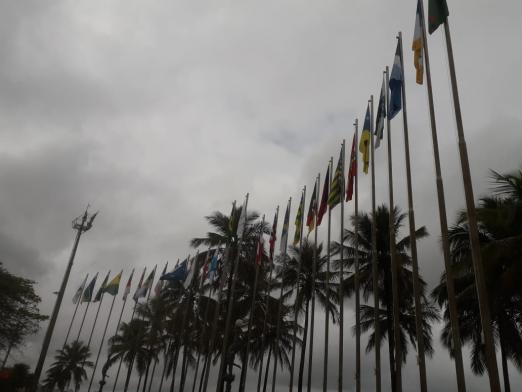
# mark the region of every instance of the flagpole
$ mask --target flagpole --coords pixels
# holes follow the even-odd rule
[[[359,276],[359,264],[358,241],[358,162],[358,155],[355,151],[356,171],[354,181],[354,188],[355,193],[354,208],[355,220],[354,218],[355,229],[354,227],[355,237],[354,245],[355,251],[355,272],[354,279],[355,301],[355,315],[356,321],[355,325],[356,339],[356,370],[355,374],[356,384],[356,392],[361,392],[361,351],[360,336],[361,332],[360,321],[360,296],[359,287],[360,283]],[[355,149],[358,145],[358,119],[356,118],[354,123],[355,133]]]
[[[310,323],[310,330],[309,353],[308,367],[307,380],[307,392],[311,392],[311,388],[313,359],[314,330],[315,314],[315,285],[317,262],[317,235],[318,230],[317,223],[318,201],[318,196],[320,188],[320,172],[316,179],[316,187],[317,191],[315,195],[316,200],[315,203],[316,203],[314,217],[315,224],[313,257],[312,270],[311,294],[312,298],[312,303]]]
[[[341,182],[340,206],[341,212],[340,244],[340,274],[339,297],[339,307],[340,311],[339,318],[339,360],[338,383],[338,392],[342,392],[343,388],[343,370],[344,348],[344,293],[343,289],[344,269],[344,199],[345,187],[344,183],[345,161],[345,140],[343,139],[341,151],[341,162],[342,167]],[[330,246],[328,242],[328,251]]]
[[[228,360],[228,345],[231,321],[232,321],[232,312],[236,282],[235,278],[237,275],[239,263],[241,246],[240,238],[238,232],[238,244],[236,257],[233,270],[231,277],[231,285],[225,325],[221,360],[216,389],[216,392],[223,392],[225,370]],[[247,208],[249,195],[247,192],[245,200],[244,209],[240,212],[245,214],[245,222],[247,222]],[[244,231],[245,227],[239,228],[237,230],[242,229],[241,240],[243,240]]]
[[[103,300],[104,296],[104,292],[102,292],[101,296],[97,310],[94,321],[93,326],[90,333],[87,345],[88,349],[90,346],[90,342],[91,344],[93,334],[97,321],[100,310]],[[103,288],[104,283],[106,283],[110,274],[111,271],[109,269],[109,271],[106,278],[102,284],[102,288],[101,286],[99,290],[102,290]]]
[[[370,137],[371,159],[371,179],[372,201],[372,268],[373,286],[374,308],[374,329],[375,343],[374,347],[375,353],[375,362],[376,392],[381,392],[381,375],[380,352],[380,341],[381,337],[379,320],[380,316],[378,276],[378,271],[377,250],[376,243],[377,239],[376,220],[375,180],[375,151],[373,129],[374,110],[373,103],[373,96],[372,94],[369,101],[371,110],[370,113]]]
[[[392,382],[395,383],[396,392],[402,392],[402,377],[401,373],[402,367],[402,353],[401,340],[400,317],[399,290],[398,276],[400,267],[396,249],[395,212],[393,185],[393,172],[392,153],[390,116],[386,114],[387,141],[388,163],[389,206],[389,218],[388,222],[389,230],[389,248],[391,261],[392,295],[393,319],[393,336],[395,352],[395,359],[394,380],[392,374]],[[385,112],[388,113],[388,105],[389,68],[387,65],[384,72],[385,78]],[[410,237],[415,243],[415,227],[410,227]],[[411,192],[411,182],[408,182],[408,192]],[[409,161],[407,164],[407,172],[409,175]],[[410,204],[409,212],[412,214],[413,210]],[[419,341],[419,331],[417,331],[417,341]],[[410,193],[407,200],[410,201]],[[403,87],[404,85],[404,75],[403,78]],[[413,237],[411,231],[411,230],[413,230]]]
[[[270,262],[269,275],[269,279],[266,291],[266,296],[264,318],[263,327],[261,339],[262,342],[261,347],[264,347],[266,330],[267,324],[267,315],[268,311],[271,288],[273,269],[274,264],[273,255],[272,256]],[[260,392],[263,371],[264,357],[264,351],[262,351],[261,356],[261,360],[259,366],[257,392]],[[277,206],[276,211],[276,217],[278,217],[279,211],[279,206]],[[289,205],[291,202],[291,197],[289,200]]]
[[[423,2],[419,1],[420,7],[421,30],[423,43],[427,85],[428,99],[434,159],[436,174],[436,183],[443,254],[446,277],[446,283],[448,298],[448,306],[450,317],[450,322],[453,345],[453,355],[455,362],[457,381],[457,387],[459,392],[464,392],[466,391],[459,325],[458,318],[459,318],[454,285],[454,277],[451,262],[449,246],[449,240],[446,207],[443,182],[441,170],[437,131],[434,106],[429,54],[425,23]],[[421,392],[426,392],[427,388],[426,371],[424,353],[424,339],[418,341]],[[418,283],[413,289],[419,290]],[[416,267],[415,264],[413,267],[415,272]],[[414,273],[414,277],[419,275]],[[417,330],[421,327],[417,325]]]
[[[294,306],[294,323],[292,345],[292,353],[290,371],[289,392],[292,392],[293,386],[294,370],[297,333],[298,317],[298,313],[299,311],[297,302],[297,298],[299,294],[299,284],[301,272],[301,263],[299,261],[297,270],[296,287],[296,300]],[[301,257],[302,251],[303,223],[304,219],[304,205],[303,207],[300,230],[299,252],[299,256]],[[304,185],[302,193],[302,200],[306,200],[306,185]],[[306,344],[304,340],[302,348],[302,355]]]
[[[113,297],[113,298],[107,319],[104,330],[103,332],[101,341],[97,355],[94,365],[88,388],[88,392],[90,392],[93,380],[96,372],[97,366],[103,346],[107,330],[112,313],[116,297],[117,292]],[[123,271],[119,274],[121,278],[121,275]]]
[[[88,310],[90,305],[91,301],[88,301],[87,304],[86,308],[83,315],[82,319],[75,342],[78,342],[79,339],[81,334],[86,316]]]
[[[483,335],[486,361],[491,391],[495,392],[500,391],[500,385],[491,320],[487,289],[484,274],[480,245],[477,220],[471,175],[466,142],[465,140],[462,117],[454,60],[450,30],[447,17],[444,22],[444,27],[453,100],[455,112],[458,137],[458,142],[465,195],[473,266]]]
[[[121,358],[118,367],[117,372],[113,386],[112,392],[115,392],[116,387],[120,372],[123,361],[123,358]],[[118,329],[120,323],[127,299],[127,297],[126,297],[123,304],[120,316],[120,319],[118,323]],[[134,317],[136,309],[137,304],[137,300],[136,298],[135,302],[130,320],[132,321]],[[138,285],[138,289],[141,284],[146,271],[146,267],[144,267],[144,272],[143,270],[142,276]],[[130,366],[133,366],[133,362],[132,362]],[[117,328],[116,333],[119,332]]]
[[[202,392],[207,392],[208,380],[210,371],[211,355],[214,348],[217,331],[217,326],[219,318],[220,310],[222,299],[222,294],[224,286],[227,280],[226,276],[230,273],[231,267],[229,260],[230,256],[230,244],[227,244],[223,255],[222,272],[220,278],[219,289],[218,287],[217,303],[214,311],[213,318],[211,335],[209,340],[208,351],[207,355],[208,359],[205,364],[204,371],[204,376],[203,387]],[[231,221],[235,212],[235,207],[236,201],[234,201],[230,218]]]
[[[326,307],[325,314],[325,337],[323,367],[323,392],[327,392],[328,379],[328,355],[329,333],[329,313]],[[330,248],[331,228],[331,209],[328,205],[328,216],[327,239],[327,246],[326,279],[325,285],[326,295],[326,302],[329,303],[329,294],[330,286],[329,288],[330,272],[330,262],[331,252]],[[328,182],[329,180],[328,186],[330,191],[332,182],[331,180],[333,176],[333,157],[331,157],[329,163],[329,169],[328,173],[329,177]],[[325,192],[324,188],[322,192]],[[345,195],[340,195],[343,197]]]
[[[74,312],[69,326],[68,329],[64,343],[62,347],[63,349],[67,343],[73,324],[79,306],[81,302],[81,294],[76,304]],[[86,283],[88,279],[88,273],[87,275],[84,282]],[[84,283],[82,290],[82,295],[83,293],[83,289],[85,288],[85,284]]]
[[[240,380],[239,389],[240,392],[243,392],[245,388],[246,374],[247,376],[250,345],[251,330],[252,328],[253,320],[255,309],[256,296],[258,284],[259,270],[259,266],[257,258],[257,253],[258,249],[257,247],[262,246],[261,243],[262,238],[265,219],[265,215],[263,215],[262,220],[261,227],[258,239],[258,243],[256,248],[255,265],[255,274],[251,305],[248,324],[247,329],[247,335],[246,350],[244,356],[243,363]],[[261,248],[261,257],[264,250]]]

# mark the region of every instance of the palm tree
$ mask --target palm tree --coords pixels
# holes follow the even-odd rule
[[[82,381],[87,378],[85,367],[92,367],[93,363],[88,360],[91,354],[88,347],[81,342],[77,341],[66,345],[62,349],[58,350],[55,357],[55,361],[51,366],[47,372],[47,377],[44,383],[46,388],[50,390],[57,386],[59,390],[63,392],[68,385],[73,380],[76,392],[78,390]]]
[[[381,333],[379,342],[375,342],[375,335],[374,331],[370,334],[366,350],[371,351],[376,344],[381,345],[384,339],[388,339],[389,362],[391,378],[392,391],[395,391],[395,370],[393,316],[393,305],[389,225],[389,209],[383,204],[376,209],[375,220],[367,213],[360,213],[358,217],[358,243],[359,265],[359,278],[364,300],[367,301],[374,291],[372,275],[372,227],[376,221],[377,241],[376,245],[378,269],[379,321]],[[399,262],[398,283],[400,296],[399,301],[400,314],[399,318],[402,354],[401,361],[406,362],[408,350],[408,338],[413,347],[416,347],[417,340],[416,335],[413,290],[413,275],[411,269],[411,259],[408,253],[410,247],[411,237],[407,236],[399,240],[395,239],[397,256]],[[422,299],[422,328],[426,354],[433,355],[431,327],[430,322],[438,320],[438,315],[436,309],[425,295],[426,282],[420,278]],[[354,230],[345,230],[344,239],[349,245],[345,247],[345,257],[346,269],[353,271],[355,261],[354,256],[356,251],[353,247],[355,243],[356,236]],[[374,330],[374,308],[366,305],[361,307],[361,327],[363,331]],[[402,213],[396,206],[393,211],[393,217],[395,233],[398,233],[407,215]],[[355,278],[354,273],[350,273],[343,283],[346,295],[350,296],[354,293],[355,285]],[[423,226],[415,231],[416,239],[421,239],[429,235]],[[340,248],[340,243],[333,243],[334,253],[338,252]],[[355,226],[355,216],[351,216],[351,224]]]
[[[522,369],[522,289],[516,282],[522,272],[522,171],[511,174],[502,174],[492,171],[492,177],[494,184],[492,196],[481,198],[477,210],[479,225],[479,236],[493,329],[500,348],[505,391],[510,392],[509,375],[507,361],[510,360],[518,369]],[[463,211],[458,214],[457,222],[449,231],[450,250],[455,276],[455,286],[460,317],[459,326],[462,342],[471,344],[471,366],[474,373],[483,374],[485,370],[485,356],[481,335],[481,326],[471,257],[467,219],[467,214]],[[434,289],[432,295],[443,309],[447,304],[447,295],[445,283],[445,275],[443,275],[439,285]],[[442,333],[443,344],[451,348],[452,338],[448,319],[447,308],[444,317],[446,324]]]
[[[303,377],[305,361],[306,343],[308,335],[310,302],[312,298],[312,288],[314,288],[314,294],[319,303],[332,318],[334,323],[338,321],[339,313],[338,306],[339,302],[338,287],[337,279],[340,274],[330,271],[330,281],[328,285],[326,279],[327,274],[326,269],[327,258],[321,256],[322,250],[322,243],[316,247],[317,259],[315,283],[313,279],[314,249],[314,244],[306,239],[303,239],[302,248],[291,246],[289,250],[290,259],[283,266],[277,277],[277,278],[284,287],[292,290],[297,286],[297,295],[295,299],[295,307],[301,315],[304,311],[304,322],[298,384],[298,391],[302,390]]]
[[[133,319],[129,322],[120,324],[120,332],[109,340],[109,352],[108,367],[122,359],[127,366],[127,374],[124,388],[124,392],[127,392],[128,387],[133,368],[135,363],[139,373],[143,373],[149,361],[154,355],[149,347],[147,343],[147,335],[148,331],[147,326],[148,322],[140,319]]]

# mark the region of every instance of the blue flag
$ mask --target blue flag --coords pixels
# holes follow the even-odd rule
[[[219,250],[216,250],[212,258],[210,263],[209,274],[209,280],[213,282],[215,279],[217,273],[219,260],[221,255],[220,256]]]
[[[95,284],[97,279],[98,273],[94,277],[89,284],[85,289],[82,296],[81,302],[91,302]]]
[[[187,276],[187,260],[185,259],[175,270],[160,277],[160,280],[166,280],[172,282],[184,282]]]
[[[398,42],[393,65],[390,78],[389,85],[390,92],[389,111],[389,116],[390,120],[394,118],[397,113],[402,110],[402,95],[403,73],[400,56],[400,42]]]

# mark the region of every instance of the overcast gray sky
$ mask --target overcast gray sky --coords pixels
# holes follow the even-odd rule
[[[426,225],[431,236],[419,244],[420,270],[432,288],[442,271],[432,152],[425,87],[415,85],[411,45],[416,1],[353,0],[349,1],[158,1],[114,0],[0,1],[0,258],[8,270],[36,280],[44,313],[50,314],[72,243],[71,220],[89,204],[100,213],[92,230],[83,236],[49,354],[60,346],[73,309],[70,299],[86,273],[125,270],[125,281],[131,268],[172,262],[190,252],[189,240],[208,231],[203,217],[214,210],[229,211],[231,202],[250,192],[250,207],[272,218],[276,205],[284,205],[290,195],[296,200],[303,185],[311,187],[317,172],[324,171],[330,155],[336,158],[343,138],[351,142],[354,117],[363,118],[369,94],[378,95],[383,67],[392,64],[398,30],[403,30],[414,197],[417,225]],[[476,196],[488,192],[488,168],[509,172],[521,166],[521,62],[519,18],[522,6],[518,1],[448,0],[464,123]],[[443,173],[450,222],[464,204],[444,41],[440,30],[429,40]],[[439,326],[435,327],[436,354],[427,364],[430,391],[455,390],[454,369],[447,352],[439,346]],[[406,210],[402,116],[392,120],[396,203]],[[349,331],[353,323],[352,303],[347,303],[345,377],[347,390],[353,390],[353,340]],[[381,148],[377,161],[377,201],[387,201],[386,154]],[[41,345],[44,329],[11,359],[34,364]],[[405,392],[419,390],[415,357],[410,353],[404,373]],[[363,391],[373,391],[372,356],[364,357]],[[322,315],[318,315],[315,368],[322,369]],[[469,391],[488,391],[486,378],[473,377],[466,365]],[[360,179],[362,211],[370,207],[369,178]],[[522,377],[512,369],[512,390],[522,389]],[[338,368],[330,366],[330,388],[334,388]],[[321,372],[317,370],[313,387],[321,388]],[[330,345],[337,347],[336,328]],[[384,379],[387,383],[387,364],[383,361]],[[338,355],[330,349],[332,365]],[[288,376],[279,378],[282,390]]]

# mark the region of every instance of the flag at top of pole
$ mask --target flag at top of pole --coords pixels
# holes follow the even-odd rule
[[[213,282],[217,273],[218,267],[218,263],[220,258],[220,254],[219,249],[216,249],[212,257],[210,264],[208,276],[210,281]]]
[[[445,23],[449,14],[448,6],[447,5],[446,0],[429,0],[428,5],[428,30],[430,34],[436,31],[441,24]]]
[[[346,193],[346,201],[351,201],[353,196],[355,178],[357,175],[357,170],[356,147],[356,135],[354,134],[351,151],[349,168],[348,171],[348,177]]]
[[[371,125],[369,104],[367,108],[363,129],[360,139],[359,146],[359,150],[362,155],[363,167],[363,173],[368,174],[369,165],[370,157],[370,149],[371,133],[370,129]]]
[[[339,157],[337,166],[332,179],[331,186],[328,198],[328,204],[330,209],[332,209],[340,203],[343,199],[344,189],[342,189],[343,184],[342,183],[344,174],[343,171],[343,153],[342,148]]]
[[[133,269],[130,276],[129,277],[127,284],[124,291],[123,298],[122,296],[123,301],[126,301],[127,297],[130,292],[132,279],[133,279],[134,269]]]
[[[317,222],[317,226],[318,226],[322,223],[322,219],[328,208],[328,198],[329,194],[330,178],[330,163],[327,167],[327,170],[323,186],[323,190],[322,194],[321,201],[318,212]]]
[[[88,273],[85,277],[83,282],[77,290],[72,300],[73,304],[77,304],[80,299],[83,292],[88,278]]]
[[[420,0],[418,0],[416,12],[416,17],[415,21],[414,34],[412,46],[412,50],[414,51],[414,65],[416,69],[416,83],[422,85],[423,83],[424,68],[423,59],[423,53],[424,47],[422,35],[422,14]]]
[[[97,302],[101,300],[102,297],[108,282],[109,274],[110,276],[110,271],[109,271],[103,281],[97,293],[93,302]]]
[[[289,199],[285,213],[284,218],[282,231],[280,245],[280,250],[281,254],[286,254],[288,238],[289,223],[290,215],[290,209],[291,199]]]
[[[388,107],[390,120],[394,118],[396,114],[400,112],[402,108],[402,94],[403,72],[401,64],[400,53],[401,50],[400,45],[400,41],[398,41],[395,54],[394,61],[391,73],[389,84],[390,93],[389,108]]]
[[[119,274],[114,277],[107,285],[103,291],[107,293],[114,296],[117,295],[118,291],[119,291],[119,287],[123,271],[122,269]]]
[[[303,191],[295,220],[295,230],[293,244],[295,246],[299,243],[301,236],[301,229],[303,221],[304,209],[304,204],[305,202],[304,197],[304,193]]]
[[[315,227],[315,220],[317,212],[317,181],[315,181],[314,187],[310,201],[309,206],[306,224],[309,230],[309,234]]]
[[[186,258],[185,260],[180,263],[178,267],[178,263],[172,272],[165,274],[164,274],[158,278],[162,281],[179,282],[184,282],[187,276],[188,270],[188,262]]]
[[[154,292],[156,297],[160,295],[161,291],[162,290],[164,285],[164,281],[160,279],[159,279],[154,289]],[[165,275],[168,266],[168,262],[167,261],[160,276],[160,277]]]
[[[274,260],[273,259],[275,248],[275,244],[277,240],[277,231],[278,217],[279,207],[277,207],[271,231],[269,243],[269,254],[270,260]]]
[[[92,300],[92,296],[94,292],[94,287],[97,279],[98,273],[96,273],[95,277],[94,277],[86,288],[83,293],[81,302],[89,302]]]
[[[376,120],[375,137],[375,143],[374,147],[377,148],[379,147],[382,139],[383,139],[385,119],[386,119],[386,108],[385,97],[386,91],[385,82],[383,78],[381,89],[377,112]]]
[[[136,301],[140,298],[139,297],[138,295],[143,283],[144,277],[146,272],[146,268],[145,266],[141,276],[135,292],[133,296],[133,300]]]
[[[238,239],[242,239],[246,227],[247,217],[247,206],[248,194],[244,202],[242,207],[241,208],[240,216],[238,220],[237,231],[237,235]]]

